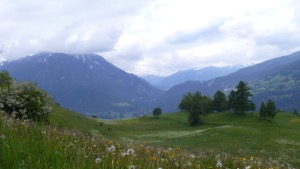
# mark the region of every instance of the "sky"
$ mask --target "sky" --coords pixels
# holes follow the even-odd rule
[[[281,56],[287,55],[300,50],[300,0],[180,0],[62,0],[43,1],[39,0],[0,0],[0,61],[6,60],[10,61],[40,52],[59,52],[79,54],[92,53],[97,53],[116,66],[126,71],[140,76],[153,74],[165,76],[180,70],[210,66],[250,65]]]

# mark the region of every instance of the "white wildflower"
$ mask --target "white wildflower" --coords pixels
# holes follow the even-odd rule
[[[102,159],[98,157],[98,158],[95,159],[95,163],[97,164],[101,162],[102,160]]]
[[[217,161],[216,167],[222,167],[223,166],[221,160],[219,158]]]
[[[137,168],[133,165],[130,165],[129,168],[130,169],[134,169]]]
[[[128,149],[127,152],[127,154],[131,155],[135,153],[136,152],[132,149]]]
[[[0,137],[3,141],[6,137],[3,133]]]

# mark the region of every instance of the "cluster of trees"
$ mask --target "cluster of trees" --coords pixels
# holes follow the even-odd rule
[[[249,99],[252,95],[250,91],[250,87],[244,82],[240,81],[236,87],[234,91],[233,89],[227,97],[222,91],[218,91],[214,94],[213,98],[203,95],[199,92],[193,93],[187,93],[183,98],[178,106],[180,109],[189,113],[188,120],[191,125],[196,125],[200,124],[205,117],[211,112],[224,112],[231,111],[237,114],[242,115],[247,112],[256,110],[256,105]],[[261,117],[265,119],[270,119],[275,117],[276,113],[276,108],[275,103],[271,100],[269,100],[266,107],[262,101],[263,108],[261,108],[260,113]]]
[[[19,82],[13,79],[7,71],[2,71],[0,74],[0,110],[4,112],[17,119],[24,119],[24,118],[39,122],[48,122],[49,118],[49,114],[52,110],[53,101],[51,97],[43,90],[37,87],[37,85],[31,82],[27,81],[23,82]]]

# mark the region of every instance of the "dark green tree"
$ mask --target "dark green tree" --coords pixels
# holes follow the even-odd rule
[[[300,116],[297,109],[294,109],[293,112],[293,114],[299,117],[300,117]]]
[[[240,81],[238,85],[236,86],[236,90],[231,92],[229,96],[229,101],[230,107],[235,113],[240,114],[245,114],[245,112],[253,110],[255,110],[255,104],[249,99],[252,95],[250,91],[250,87],[245,83],[246,82]]]
[[[276,116],[277,112],[277,108],[276,107],[275,102],[270,99],[269,99],[266,106],[268,111],[268,115],[267,113],[268,118],[272,119]]]
[[[264,102],[262,100],[260,107],[259,113],[261,118],[266,119],[267,115],[267,108]]]
[[[260,112],[259,110],[260,116],[260,117],[264,119],[269,120],[273,119],[275,117],[277,113],[277,109],[275,104],[270,98],[265,106],[265,103],[263,102],[261,103]]]
[[[200,92],[197,92],[194,94],[189,93],[185,95],[181,101],[181,102],[178,107],[182,110],[186,111],[189,113],[188,120],[190,124],[190,125],[194,126],[195,125],[199,125],[211,109],[211,100],[210,98],[206,96],[202,96]]]
[[[161,108],[155,108],[153,111],[153,116],[155,117],[159,117],[162,113],[162,112]]]
[[[0,72],[0,90],[2,89],[11,87],[12,83],[13,83],[13,79],[10,75],[8,71],[4,70]]]
[[[226,96],[222,91],[218,91],[214,94],[212,104],[212,108],[214,111],[221,112],[226,111],[228,108],[228,101]]]

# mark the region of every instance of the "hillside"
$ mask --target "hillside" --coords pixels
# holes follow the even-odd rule
[[[129,74],[108,62],[101,56],[93,54],[79,55],[75,55],[60,53],[40,53],[35,55],[3,64],[0,68],[1,70],[5,69],[9,71],[11,75],[20,81],[26,80],[30,80],[37,83],[43,89],[53,96],[56,102],[60,103],[64,107],[74,110],[88,116],[93,115],[104,118],[118,118],[136,116],[153,109],[149,105],[162,94],[162,91],[158,90],[142,79],[132,74]]]
[[[300,105],[296,102],[299,100],[300,80],[300,52],[297,52],[290,55],[276,58],[251,66],[241,69],[234,73],[221,77],[216,78],[205,82],[193,81],[175,86],[168,91],[155,103],[163,108],[162,109],[168,112],[178,111],[177,107],[184,94],[187,92],[194,92],[199,91],[203,94],[210,95],[212,96],[218,89],[227,93],[231,90],[242,80],[248,83],[251,88],[254,95],[253,100],[259,107],[260,102],[270,99],[274,100],[280,109],[287,111],[291,111],[295,109],[300,110]],[[170,104],[169,100],[173,102]]]

